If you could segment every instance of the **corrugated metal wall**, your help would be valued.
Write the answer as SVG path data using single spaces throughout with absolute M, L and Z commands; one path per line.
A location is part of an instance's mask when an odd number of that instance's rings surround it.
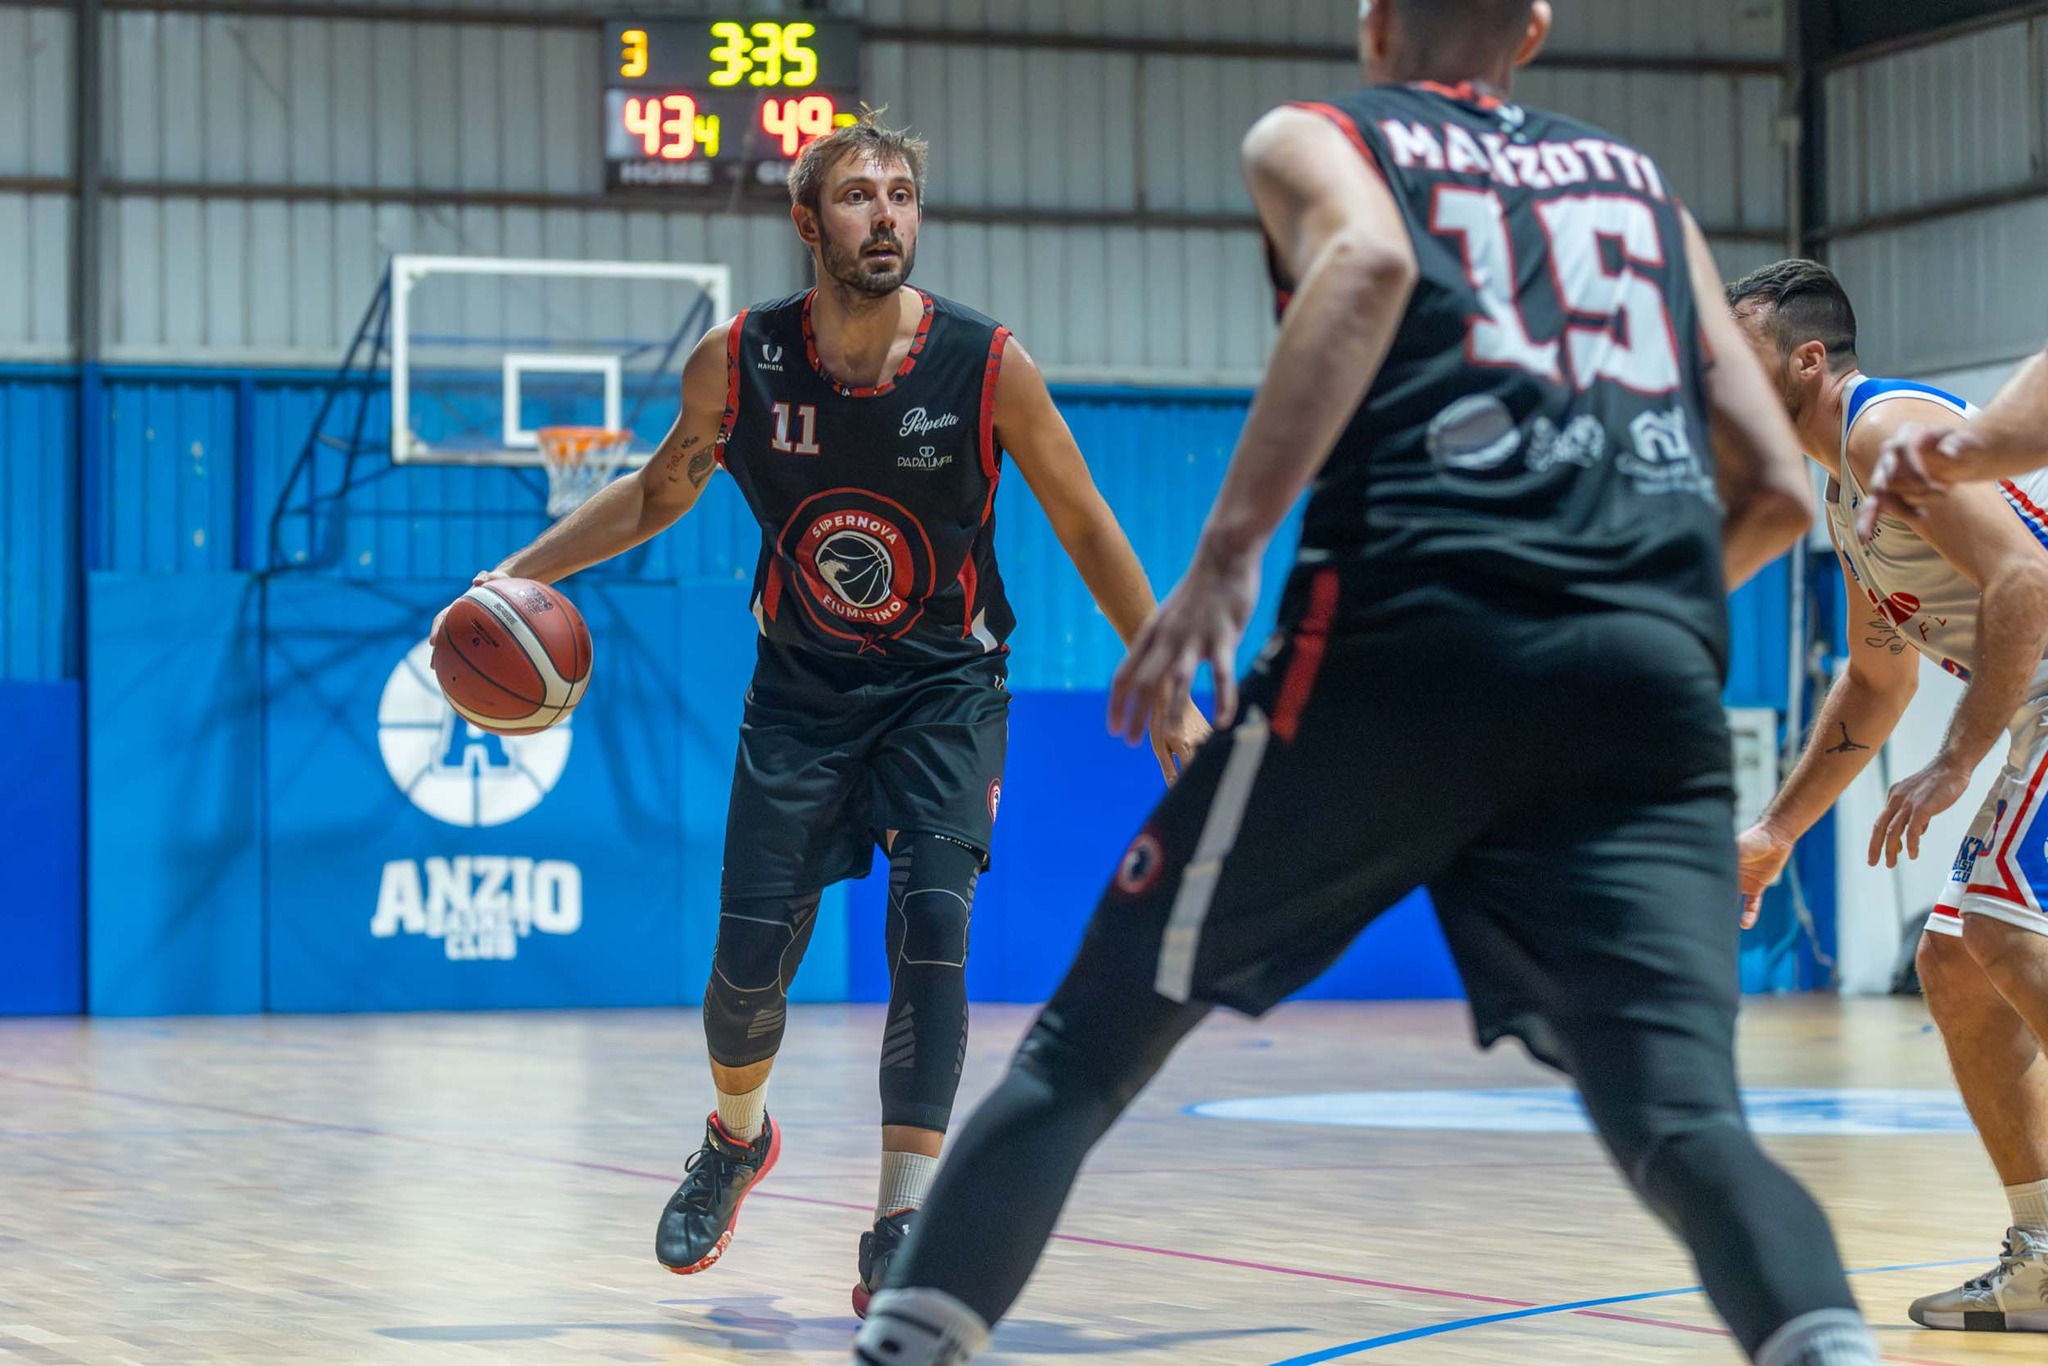
M 1877 369 L 1916 373 L 1982 364 L 2024 355 L 2048 332 L 2048 279 L 2039 266 L 2048 221 L 2048 20 L 2035 19 L 1995 26 L 1834 70 L 1825 78 L 1825 196 L 1830 258 L 1859 302 L 1865 336 L 1863 355 Z
M 71 174 L 74 159 L 70 74 L 73 60 L 71 15 L 63 11 L 39 9 L 0 10 L 0 179 L 59 181 Z M 55 359 L 68 353 L 72 333 L 69 296 L 72 221 L 69 197 L 60 191 L 0 190 L 0 358 Z
M 327 17 L 309 0 L 303 17 L 121 10 L 107 15 L 106 356 L 114 361 L 309 364 L 331 361 L 369 298 L 383 257 L 400 250 L 717 260 L 732 265 L 742 298 L 778 294 L 801 283 L 807 266 L 779 216 L 601 205 L 602 169 L 592 119 L 599 67 L 597 26 L 563 26 L 560 6 L 530 26 L 506 0 L 473 7 L 506 13 L 505 24 L 415 22 L 402 18 Z M 1272 103 L 1352 85 L 1353 8 L 1340 0 L 1063 0 L 873 0 L 837 7 L 877 25 L 867 46 L 869 97 L 935 136 L 933 211 L 919 281 L 1004 317 L 1056 376 L 1238 384 L 1254 379 L 1272 327 L 1235 150 L 1246 126 Z M 1523 95 L 1614 128 L 1650 149 L 1705 224 L 1751 235 L 1716 245 L 1732 269 L 1768 256 L 1786 218 L 1776 76 L 1731 70 L 1538 70 L 1526 74 Z M 1559 52 L 1759 62 L 1779 51 L 1779 0 L 1592 1 L 1569 6 L 1553 45 Z M 63 177 L 70 169 L 68 16 L 36 8 L 0 11 L 1 176 Z M 61 194 L 0 196 L 0 357 L 52 357 L 65 338 L 70 213 Z M 1090 35 L 1140 43 L 1126 50 L 1063 50 L 988 39 L 989 33 Z M 1244 42 L 1332 58 L 1143 51 L 1142 44 Z
M 0 682 L 44 682 L 75 676 L 77 485 L 74 385 L 58 378 L 0 375 Z

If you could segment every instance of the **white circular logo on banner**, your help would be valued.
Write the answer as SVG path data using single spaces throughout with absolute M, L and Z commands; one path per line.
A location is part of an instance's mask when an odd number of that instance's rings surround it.
M 572 736 L 568 720 L 537 734 L 501 737 L 484 731 L 459 718 L 444 698 L 430 668 L 431 644 L 422 640 L 399 662 L 384 687 L 378 711 L 378 747 L 395 786 L 417 807 L 439 821 L 464 828 L 502 825 L 534 809 L 559 781 L 568 760 Z

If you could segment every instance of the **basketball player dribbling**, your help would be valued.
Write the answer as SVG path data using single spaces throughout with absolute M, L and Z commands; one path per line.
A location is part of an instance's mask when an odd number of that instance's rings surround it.
M 1112 690 L 1111 725 L 1132 734 L 1182 693 L 1202 660 L 1216 673 L 1220 732 L 1136 835 L 1102 899 L 1071 971 L 1028 1034 L 1007 1076 L 964 1127 L 854 1346 L 864 1366 L 951 1366 L 980 1350 L 1031 1274 L 1088 1150 L 1214 1005 L 1260 1014 L 1323 971 L 1376 916 L 1419 883 L 1430 889 L 1485 1043 L 1510 1034 L 1571 1076 L 1624 1177 L 1692 1250 L 1707 1296 L 1761 1366 L 1873 1366 L 1878 1360 L 1819 1207 L 1754 1141 L 1742 1113 L 1732 1051 L 1738 994 L 1731 752 L 1720 695 L 1726 648 L 1725 590 L 1797 542 L 1813 514 L 1795 437 L 1727 312 L 1707 243 L 1646 156 L 1595 128 L 1508 102 L 1509 82 L 1548 35 L 1547 0 L 1383 0 L 1362 18 L 1367 89 L 1270 113 L 1247 137 L 1245 163 L 1286 311 L 1274 355 L 1190 570 L 1134 644 Z M 1236 698 L 1228 670 L 1255 600 L 1260 555 L 1297 495 L 1314 484 L 1278 630 Z
M 1026 479 L 1103 614 L 1128 642 L 1156 605 L 1142 568 L 1096 487 L 1035 363 L 1005 328 L 963 306 L 909 287 L 921 222 L 926 144 L 869 115 L 806 146 L 790 173 L 793 221 L 815 264 L 816 288 L 746 309 L 705 336 L 685 364 L 681 415 L 653 457 L 489 573 L 553 582 L 646 541 L 688 512 L 719 465 L 736 479 L 763 531 L 752 600 L 759 636 L 728 813 L 719 932 L 702 1010 L 717 1100 L 702 1146 L 659 1220 L 657 1258 L 681 1275 L 708 1269 L 728 1247 L 743 1198 L 777 1160 L 781 1133 L 765 1109 L 768 1077 L 783 1038 L 788 989 L 810 938 L 823 888 L 868 873 L 877 843 L 890 860 L 887 930 L 892 989 L 881 1055 L 882 1171 L 873 1229 L 861 1238 L 854 1306 L 863 1311 L 929 1187 L 960 1077 L 967 1030 L 965 963 L 975 882 L 987 864 L 1007 741 L 1006 638 L 1014 622 L 994 554 L 993 503 L 1005 453 Z M 1186 696 L 1152 726 L 1154 748 L 1169 782 L 1209 732 Z

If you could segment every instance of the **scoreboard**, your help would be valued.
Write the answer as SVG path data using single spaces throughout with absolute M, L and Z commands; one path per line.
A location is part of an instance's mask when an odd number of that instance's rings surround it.
M 711 17 L 700 19 L 622 19 L 606 24 L 602 78 L 608 188 L 713 186 L 737 181 L 779 185 L 805 142 L 855 120 L 860 101 L 860 31 L 858 23 L 824 18 L 777 20 Z

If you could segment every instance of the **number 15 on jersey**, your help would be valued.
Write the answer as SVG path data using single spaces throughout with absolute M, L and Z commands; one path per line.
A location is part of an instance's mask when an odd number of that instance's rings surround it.
M 1547 238 L 1552 279 L 1561 309 L 1569 318 L 1563 337 L 1539 341 L 1532 336 L 1521 304 L 1521 287 L 1505 208 L 1497 192 L 1445 184 L 1437 188 L 1429 225 L 1434 234 L 1458 238 L 1468 279 L 1478 295 L 1483 314 L 1470 319 L 1467 350 L 1474 364 L 1518 367 L 1558 385 L 1567 381 L 1583 392 L 1606 380 L 1650 397 L 1670 394 L 1680 386 L 1678 350 L 1669 311 L 1659 284 L 1629 267 L 1662 268 L 1667 258 L 1654 210 L 1642 201 L 1621 195 L 1575 195 L 1534 202 L 1533 211 Z M 1620 269 L 1610 271 L 1602 257 L 1603 240 L 1619 247 Z

